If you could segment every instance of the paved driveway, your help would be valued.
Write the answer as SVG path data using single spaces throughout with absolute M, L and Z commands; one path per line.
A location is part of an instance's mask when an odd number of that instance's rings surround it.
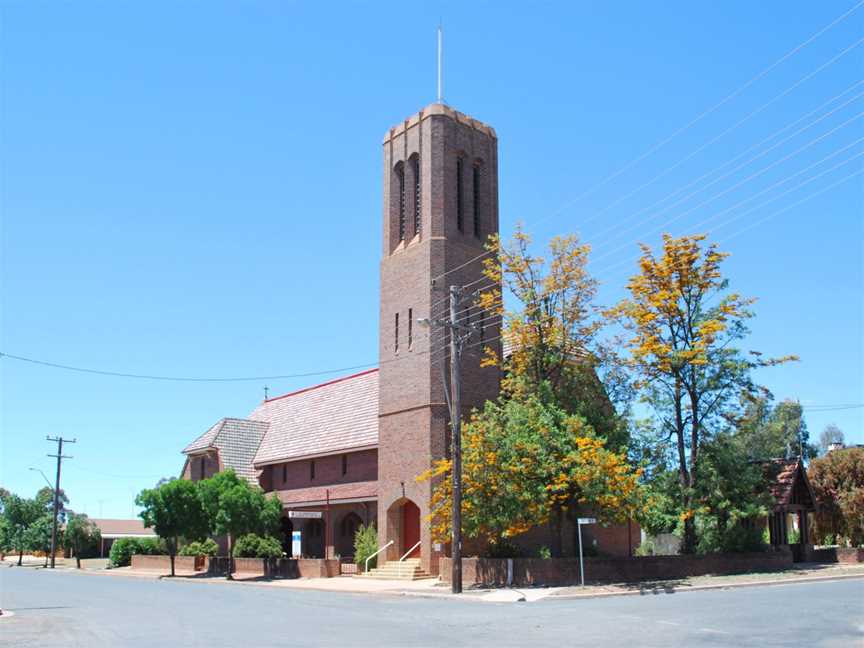
M 11 646 L 256 646 L 487 646 L 619 646 L 864 646 L 864 579 L 743 589 L 583 600 L 545 600 L 535 603 L 500 604 L 424 598 L 357 595 L 204 582 L 161 581 L 93 574 L 10 568 L 0 570 L 0 604 L 17 615 L 0 621 L 0 644 Z

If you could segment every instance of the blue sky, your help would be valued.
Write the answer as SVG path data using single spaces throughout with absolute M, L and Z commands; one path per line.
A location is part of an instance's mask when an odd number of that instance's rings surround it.
M 733 289 L 759 299 L 747 347 L 775 355 L 797 353 L 802 362 L 758 375 L 778 398 L 798 398 L 808 407 L 864 403 L 864 237 L 861 175 L 831 186 L 862 168 L 862 121 L 862 46 L 852 48 L 864 31 L 862 7 L 656 150 L 639 159 L 853 6 L 852 0 L 814 2 L 322 3 L 302 2 L 50 3 L 5 1 L 0 8 L 0 207 L 2 211 L 2 352 L 65 364 L 141 374 L 224 377 L 303 373 L 376 362 L 381 198 L 381 139 L 386 129 L 435 99 L 435 27 L 440 17 L 445 25 L 445 98 L 451 105 L 496 127 L 499 137 L 501 225 L 507 235 L 521 219 L 541 244 L 554 234 L 577 231 L 595 246 L 595 269 L 606 304 L 616 300 L 637 255 L 636 241 L 656 244 L 660 232 L 707 232 L 732 254 L 726 265 Z M 3 359 L 0 363 L 0 483 L 27 494 L 44 484 L 32 466 L 53 474 L 46 434 L 78 438 L 63 473 L 73 507 L 95 516 L 130 516 L 135 492 L 182 468 L 181 447 L 222 416 L 246 416 L 262 396 L 263 381 L 231 383 L 154 382 L 80 374 Z M 812 437 L 831 421 L 840 425 L 850 441 L 864 443 L 864 409 L 817 410 L 806 412 Z M 683 199 L 703 185 L 683 190 L 706 173 L 705 184 L 786 137 L 778 147 L 667 212 L 651 206 L 672 194 Z M 273 395 L 330 377 L 270 381 Z M 739 157 L 761 141 L 791 124 L 783 134 Z

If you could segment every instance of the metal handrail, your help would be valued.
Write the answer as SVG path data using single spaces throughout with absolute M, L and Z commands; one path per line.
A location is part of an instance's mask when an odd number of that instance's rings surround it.
M 388 547 L 394 543 L 394 540 L 392 540 L 380 548 L 373 554 L 366 558 L 364 568 L 364 573 L 368 573 L 368 567 L 369 561 L 383 551 Z
M 401 572 L 402 564 L 404 564 L 404 561 L 415 549 L 421 545 L 422 541 L 423 540 L 419 541 L 406 552 L 403 556 L 399 558 L 397 570 L 397 574 L 401 577 Z

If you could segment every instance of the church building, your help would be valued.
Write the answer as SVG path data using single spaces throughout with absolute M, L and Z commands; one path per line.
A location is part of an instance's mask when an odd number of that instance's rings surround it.
M 384 555 L 389 562 L 406 556 L 418 558 L 423 572 L 436 575 L 444 547 L 434 544 L 426 517 L 430 513 L 431 483 L 415 481 L 434 461 L 449 454 L 450 436 L 444 377 L 449 370 L 445 334 L 439 327 L 421 328 L 419 318 L 440 318 L 448 315 L 448 287 L 483 284 L 481 256 L 488 236 L 498 232 L 498 189 L 497 138 L 493 128 L 443 104 L 435 102 L 386 132 L 383 143 L 383 217 L 380 280 L 379 367 L 264 400 L 245 419 L 223 418 L 185 448 L 184 478 L 198 480 L 228 468 L 279 498 L 283 505 L 283 544 L 290 554 L 291 531 L 301 531 L 303 555 L 317 557 L 351 556 L 354 533 L 360 524 L 375 523 L 380 547 L 387 546 Z M 500 329 L 491 317 L 471 306 L 459 314 L 460 320 L 475 323 L 475 330 L 462 358 L 462 404 L 465 415 L 499 393 L 499 369 L 479 366 L 482 344 L 500 348 Z

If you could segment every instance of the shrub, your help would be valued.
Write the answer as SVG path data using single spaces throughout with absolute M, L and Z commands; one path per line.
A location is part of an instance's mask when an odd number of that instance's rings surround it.
M 538 553 L 538 557 L 542 559 L 547 559 L 551 558 L 551 552 L 550 548 L 544 545 L 539 548 Z
M 133 554 L 144 555 L 166 555 L 167 552 L 163 544 L 156 538 L 119 538 L 112 544 L 109 556 L 111 566 L 116 567 L 130 566 L 131 562 L 131 558 Z
M 218 546 L 214 540 L 209 538 L 200 542 L 196 541 L 185 545 L 179 550 L 178 554 L 182 556 L 215 556 L 218 550 Z
M 493 558 L 522 558 L 527 556 L 527 552 L 522 548 L 518 546 L 506 539 L 502 538 L 497 541 L 488 545 L 487 552 L 488 557 Z
M 371 525 L 361 525 L 355 533 L 354 542 L 354 562 L 359 566 L 365 566 L 366 559 L 373 555 L 378 549 L 378 542 L 376 526 Z M 370 568 L 376 567 L 377 562 L 377 557 L 370 559 Z
M 234 544 L 233 553 L 234 557 L 251 558 L 280 558 L 282 555 L 282 550 L 281 543 L 275 538 L 271 536 L 259 536 L 255 534 L 246 534 L 238 538 Z

